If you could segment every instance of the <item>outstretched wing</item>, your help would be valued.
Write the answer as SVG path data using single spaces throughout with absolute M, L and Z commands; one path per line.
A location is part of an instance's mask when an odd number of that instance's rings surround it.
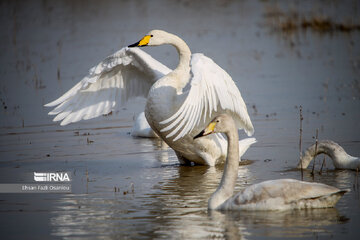
M 171 137 L 175 135 L 174 142 L 192 131 L 201 121 L 205 122 L 214 117 L 214 113 L 222 113 L 226 112 L 232 115 L 239 129 L 244 129 L 248 136 L 252 135 L 254 131 L 246 106 L 236 85 L 230 76 L 220 67 L 209 58 L 201 54 L 193 54 L 191 61 L 192 77 L 191 86 L 187 94 L 188 94 L 184 102 L 177 112 L 167 119 L 159 123 L 169 125 L 161 130 L 163 132 L 172 130 L 166 137 Z
M 138 48 L 129 48 L 125 47 L 105 59 L 96 66 L 90 69 L 89 74 L 62 96 L 54 101 L 44 105 L 47 107 L 52 107 L 57 106 L 48 115 L 56 115 L 53 121 L 62 121 L 60 125 L 66 125 L 70 123 L 97 117 L 104 114 L 107 114 L 115 109 L 116 105 L 122 104 L 132 97 L 142 96 L 146 97 L 150 88 L 155 81 L 171 71 L 169 68 L 159 62 L 143 51 Z

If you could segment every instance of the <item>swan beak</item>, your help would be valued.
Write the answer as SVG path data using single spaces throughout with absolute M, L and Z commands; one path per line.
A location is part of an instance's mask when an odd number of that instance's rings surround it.
M 204 136 L 214 133 L 215 125 L 216 127 L 216 122 L 211 122 L 208 126 L 197 135 L 193 137 L 195 138 L 192 139 L 194 139 Z
M 150 35 L 147 35 L 145 36 L 139 41 L 135 43 L 128 46 L 129 47 L 140 47 L 147 46 L 149 42 L 151 37 Z

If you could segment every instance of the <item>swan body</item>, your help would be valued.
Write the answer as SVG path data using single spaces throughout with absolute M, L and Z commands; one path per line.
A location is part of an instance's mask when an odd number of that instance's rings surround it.
M 138 42 L 120 50 L 107 58 L 91 69 L 88 75 L 61 97 L 45 106 L 57 107 L 48 114 L 55 115 L 54 121 L 61 121 L 61 125 L 67 124 L 96 117 L 111 111 L 131 98 L 140 96 L 147 97 L 145 109 L 145 116 L 150 126 L 158 136 L 166 142 L 176 153 L 181 164 L 193 162 L 212 166 L 225 160 L 226 156 L 227 142 L 221 134 L 217 134 L 199 139 L 194 140 L 193 136 L 202 129 L 209 120 L 213 118 L 214 114 L 225 113 L 232 115 L 238 129 L 243 129 L 250 136 L 254 131 L 246 106 L 236 85 L 229 75 L 213 61 L 202 54 L 192 54 L 186 43 L 177 36 L 161 30 L 152 30 Z M 179 55 L 179 64 L 173 71 L 138 48 L 145 46 L 155 46 L 169 44 L 175 47 Z
M 249 186 L 238 193 L 221 204 L 217 209 L 226 210 L 284 210 L 295 209 L 318 208 L 326 208 L 334 206 L 346 191 L 342 191 L 337 188 L 320 183 L 313 183 L 301 181 L 293 179 L 278 179 L 276 180 L 270 180 Z
M 355 170 L 360 168 L 360 158 L 351 156 L 352 155 L 347 154 L 345 150 L 337 143 L 330 140 L 322 140 L 318 142 L 317 147 L 315 143 L 307 149 L 301 161 L 298 163 L 297 168 L 301 168 L 306 169 L 312 160 L 318 155 L 323 153 L 327 155 L 331 158 L 335 168 L 340 169 L 348 169 Z
M 196 138 L 208 135 L 212 133 L 225 133 L 229 141 L 228 148 L 228 152 L 222 179 L 217 189 L 210 198 L 208 204 L 208 209 L 227 210 L 278 210 L 333 207 L 344 193 L 347 192 L 334 187 L 319 183 L 312 183 L 300 181 L 292 179 L 282 179 L 266 181 L 252 185 L 233 195 L 234 189 L 238 174 L 238 160 L 243 152 L 239 150 L 237 129 L 233 120 L 228 114 L 221 114 L 212 120 L 208 126 L 195 137 Z M 249 141 L 248 147 L 254 142 Z

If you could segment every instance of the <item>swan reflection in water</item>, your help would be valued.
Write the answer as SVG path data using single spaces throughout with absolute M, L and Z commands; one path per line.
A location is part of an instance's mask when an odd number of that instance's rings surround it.
M 209 216 L 212 221 L 216 221 L 218 226 L 222 226 L 222 230 L 223 234 L 226 239 L 246 239 L 249 235 L 268 237 L 280 237 L 284 238 L 295 237 L 309 237 L 314 235 L 314 233 L 321 234 L 331 234 L 331 229 L 328 229 L 329 226 L 341 223 L 346 223 L 349 219 L 341 215 L 336 208 L 327 208 L 325 209 L 309 209 L 299 210 L 277 211 L 230 211 L 226 212 L 212 211 L 209 212 Z
M 347 218 L 343 216 L 335 209 L 322 209 L 295 211 L 273 212 L 235 212 L 231 213 L 207 212 L 207 201 L 217 187 L 223 173 L 223 166 L 212 167 L 200 166 L 178 166 L 176 157 L 162 142 L 157 140 L 135 139 L 134 141 L 148 152 L 155 152 L 154 157 L 157 162 L 162 164 L 158 167 L 141 169 L 135 187 L 135 194 L 116 194 L 112 192 L 103 192 L 99 194 L 68 194 L 59 199 L 53 208 L 51 222 L 53 235 L 62 237 L 71 236 L 79 236 L 94 237 L 109 236 L 129 238 L 137 238 L 144 236 L 155 238 L 203 238 L 216 237 L 234 239 L 245 239 L 249 235 L 299 237 L 309 235 L 314 232 L 331 234 L 333 230 L 328 226 L 346 222 Z M 316 180 L 341 188 L 351 188 L 354 172 L 345 170 L 341 171 L 325 171 L 321 178 Z M 240 165 L 236 189 L 242 189 L 256 182 L 256 178 L 249 169 L 251 165 Z M 139 185 L 152 174 L 160 176 L 156 179 L 151 180 L 149 189 L 139 189 Z M 304 179 L 311 181 L 312 177 L 308 169 L 304 173 Z M 100 179 L 95 184 L 102 185 Z M 343 201 L 337 205 L 342 208 Z
M 57 201 L 52 212 L 51 224 L 53 235 L 62 237 L 69 236 L 86 236 L 90 237 L 113 236 L 128 238 L 138 238 L 145 236 L 152 238 L 207 238 L 216 237 L 234 239 L 245 239 L 249 236 L 277 236 L 298 237 L 309 236 L 316 232 L 320 234 L 330 234 L 334 231 L 330 226 L 346 222 L 347 218 L 339 213 L 337 209 L 314 209 L 310 210 L 274 212 L 269 211 L 257 212 L 244 211 L 224 213 L 207 211 L 207 200 L 217 187 L 223 172 L 223 166 L 209 168 L 205 166 L 195 166 L 191 167 L 172 164 L 148 170 L 152 172 L 159 170 L 160 180 L 152 183 L 151 189 L 140 189 L 135 182 L 135 194 L 117 195 L 113 193 L 91 194 L 71 194 L 65 195 Z M 343 188 L 351 188 L 354 172 L 346 170 L 342 171 L 330 171 L 323 174 L 320 180 L 331 185 Z M 237 181 L 236 189 L 242 189 L 256 182 L 256 177 L 254 177 L 249 169 L 249 165 L 239 167 L 239 181 Z M 344 207 L 341 201 L 337 206 L 339 210 Z M 304 179 L 312 177 L 305 171 Z M 176 156 L 170 162 L 177 162 Z
M 138 189 L 135 181 L 135 194 L 120 195 L 114 198 L 114 193 L 72 194 L 65 195 L 57 201 L 52 212 L 51 224 L 54 236 L 107 236 L 111 234 L 120 234 L 124 237 L 135 238 L 139 235 L 144 235 L 155 238 L 159 236 L 205 237 L 217 230 L 210 220 L 207 215 L 207 200 L 216 187 L 222 175 L 222 166 L 210 168 L 203 166 L 180 166 L 176 164 L 164 166 L 157 169 L 146 169 L 143 174 L 159 170 L 161 180 L 153 183 L 152 189 Z M 239 175 L 244 183 L 253 181 L 246 165 L 239 168 Z M 173 162 L 178 161 L 174 157 Z M 98 180 L 97 184 L 101 184 Z

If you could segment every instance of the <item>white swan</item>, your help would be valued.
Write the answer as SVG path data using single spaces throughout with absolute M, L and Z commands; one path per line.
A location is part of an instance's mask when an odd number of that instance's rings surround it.
M 145 113 L 143 112 L 141 112 L 137 117 L 131 131 L 131 135 L 134 137 L 156 138 L 159 136 L 152 130 L 147 121 L 145 117 Z
M 234 189 L 238 174 L 239 158 L 244 152 L 239 150 L 237 129 L 233 120 L 229 115 L 221 114 L 211 121 L 208 126 L 195 137 L 196 138 L 213 133 L 225 133 L 229 141 L 227 158 L 222 179 L 219 186 L 209 199 L 208 206 L 209 209 L 229 210 L 284 210 L 289 209 L 318 208 L 333 207 L 340 198 L 346 192 L 333 187 L 319 183 L 312 183 L 300 181 L 292 179 L 283 179 L 266 181 L 252 185 L 244 189 L 237 194 L 233 196 Z M 255 141 L 251 138 L 240 141 L 247 141 L 247 145 L 245 150 Z
M 296 168 L 301 168 L 306 169 L 312 160 L 314 158 L 318 155 L 323 153 L 329 156 L 332 160 L 335 168 L 340 169 L 350 169 L 355 170 L 360 169 L 360 158 L 352 156 L 346 153 L 344 149 L 337 143 L 330 140 L 322 140 L 317 143 L 317 148 L 315 143 L 307 149 L 303 157 L 301 162 L 300 160 Z M 316 147 L 316 152 L 314 151 Z
M 112 111 L 115 107 L 133 97 L 140 96 L 147 97 L 145 112 L 146 119 L 151 127 L 170 147 L 174 149 L 181 163 L 193 162 L 212 166 L 226 158 L 226 149 L 227 143 L 223 137 L 219 134 L 193 141 L 193 136 L 216 114 L 227 112 L 232 115 L 236 123 L 237 128 L 244 129 L 248 135 L 252 135 L 254 131 L 246 106 L 237 87 L 229 75 L 209 58 L 201 54 L 191 54 L 190 49 L 183 40 L 172 34 L 159 30 L 152 30 L 138 42 L 120 50 L 107 58 L 91 69 L 89 74 L 71 89 L 58 99 L 45 105 L 49 107 L 58 106 L 48 114 L 55 115 L 54 121 L 62 121 L 61 126 L 84 119 L 90 119 Z M 179 54 L 179 63 L 175 70 L 171 70 L 141 50 L 133 47 L 142 46 L 156 46 L 164 44 L 174 45 Z

